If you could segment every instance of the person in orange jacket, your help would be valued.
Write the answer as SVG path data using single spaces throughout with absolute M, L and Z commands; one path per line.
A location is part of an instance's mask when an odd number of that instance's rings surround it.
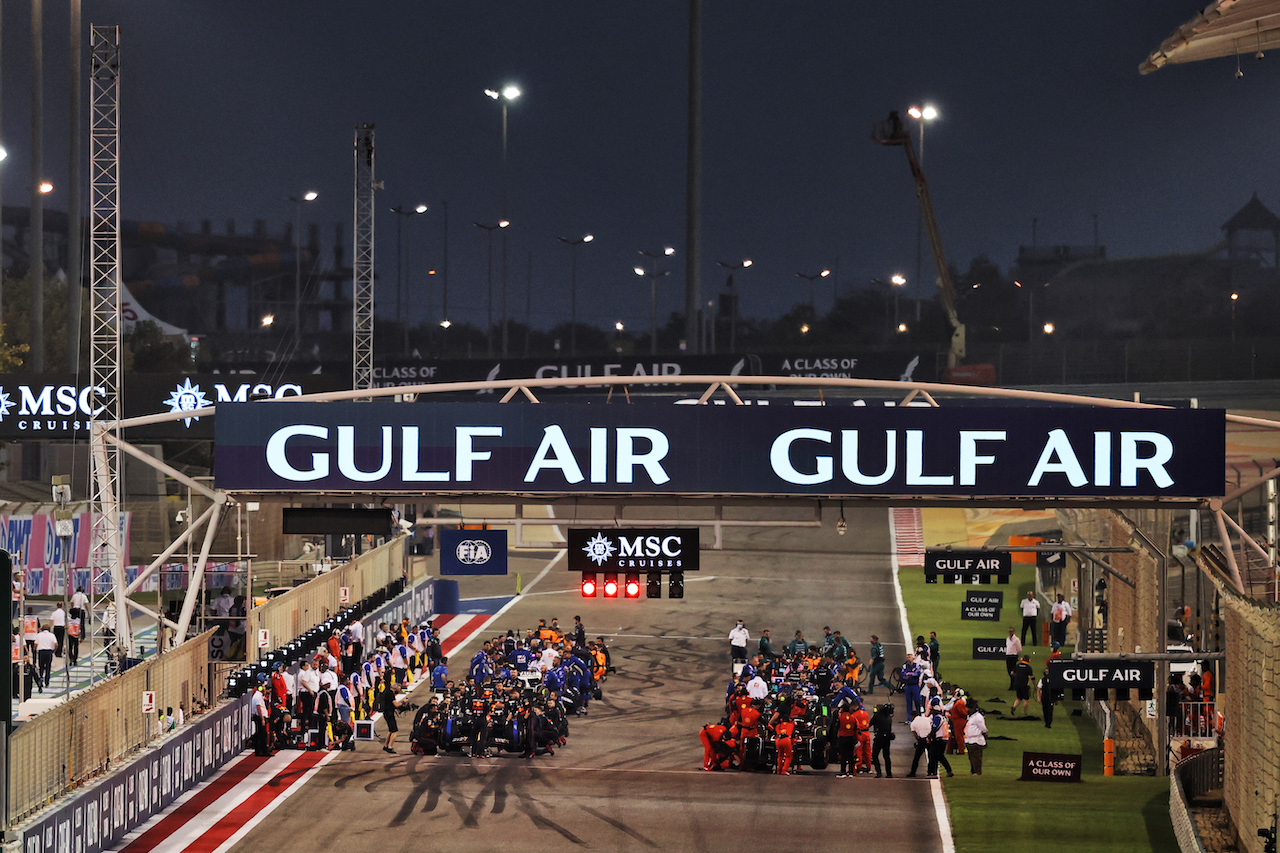
M 739 743 L 738 752 L 739 766 L 745 766 L 745 738 L 756 738 L 760 736 L 759 728 L 761 717 L 761 711 L 754 705 L 749 705 L 739 711 L 738 720 L 738 739 Z
M 774 726 L 775 743 L 777 754 L 777 765 L 776 772 L 780 775 L 791 775 L 790 769 L 792 761 L 793 739 L 795 724 L 788 719 L 780 721 Z

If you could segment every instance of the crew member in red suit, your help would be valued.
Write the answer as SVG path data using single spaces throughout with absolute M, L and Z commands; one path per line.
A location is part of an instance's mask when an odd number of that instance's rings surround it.
M 958 688 L 954 691 L 952 700 L 945 706 L 949 719 L 950 732 L 946 752 L 957 754 L 965 754 L 964 730 L 967 723 L 968 715 L 967 706 L 964 691 Z
M 738 744 L 737 738 L 731 736 L 728 729 L 724 725 L 714 724 L 709 724 L 700 731 L 700 739 L 704 746 L 704 770 L 727 770 L 732 766 L 734 754 Z
M 855 756 L 858 749 L 859 731 L 859 719 L 852 708 L 846 707 L 841 709 L 838 715 L 838 722 L 836 742 L 837 750 L 840 760 L 840 768 L 836 778 L 844 778 L 857 773 L 857 760 Z
M 857 710 L 853 712 L 858 727 L 857 762 L 857 772 L 867 773 L 871 771 L 872 746 L 870 730 L 870 716 L 863 706 L 859 705 Z
M 774 729 L 777 754 L 777 774 L 782 775 L 791 775 L 790 770 L 792 758 L 793 737 L 795 724 L 789 720 L 784 720 L 777 723 Z
M 759 728 L 761 713 L 755 706 L 749 705 L 740 712 L 738 723 L 739 735 L 739 747 L 738 751 L 739 761 L 739 766 L 743 766 L 745 759 L 745 739 L 759 737 Z

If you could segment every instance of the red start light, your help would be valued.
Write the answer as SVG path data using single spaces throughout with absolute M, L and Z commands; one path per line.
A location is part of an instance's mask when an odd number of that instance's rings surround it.
M 633 581 L 626 584 L 625 593 L 627 597 L 632 598 L 638 597 L 639 593 L 639 583 Z
M 617 575 L 611 573 L 607 573 L 604 578 L 603 584 L 604 594 L 605 598 L 617 598 L 619 585 Z
M 596 595 L 597 587 L 595 579 L 586 579 L 582 581 L 581 592 L 584 597 L 593 597 Z

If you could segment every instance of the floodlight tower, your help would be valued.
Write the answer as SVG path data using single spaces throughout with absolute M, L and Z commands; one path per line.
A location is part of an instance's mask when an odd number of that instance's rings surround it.
M 104 627 L 112 632 L 126 656 L 134 652 L 124 581 L 124 557 L 119 526 L 120 462 L 117 425 L 121 410 L 121 258 L 119 186 L 119 27 L 94 27 L 91 36 L 91 78 L 92 100 L 91 127 L 91 344 L 90 385 L 98 395 L 90 428 L 91 496 L 94 510 L 90 560 L 94 612 L 103 612 L 113 602 L 116 624 Z M 95 633 L 101 623 L 91 620 Z
M 375 179 L 374 123 L 362 123 L 355 128 L 354 237 L 353 272 L 353 389 L 366 390 L 373 387 L 374 287 L 374 229 L 375 191 L 382 187 Z

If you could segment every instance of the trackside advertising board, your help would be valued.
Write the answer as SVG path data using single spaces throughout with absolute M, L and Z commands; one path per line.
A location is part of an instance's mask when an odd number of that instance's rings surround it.
M 234 491 L 310 491 L 557 494 L 918 495 L 989 497 L 1203 498 L 1222 494 L 1221 460 L 1226 446 L 1223 411 L 1072 408 L 735 407 L 461 403 L 249 403 L 220 405 L 216 420 L 215 476 L 217 487 Z

